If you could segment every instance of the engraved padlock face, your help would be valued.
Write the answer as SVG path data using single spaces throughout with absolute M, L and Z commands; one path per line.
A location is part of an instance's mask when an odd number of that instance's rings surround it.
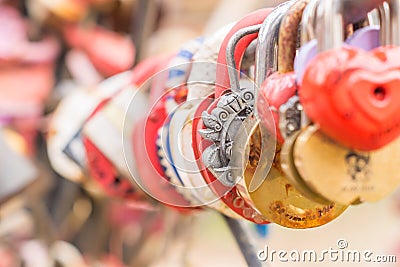
M 344 205 L 357 204 L 361 202 L 374 202 L 379 200 L 391 193 L 400 183 L 400 176 L 398 173 L 398 167 L 400 163 L 400 140 L 399 138 L 381 149 L 370 152 L 364 152 L 353 150 L 338 144 L 324 134 L 316 127 L 310 126 L 299 135 L 294 145 L 293 152 L 294 163 L 305 184 L 313 191 L 331 201 L 344 204 Z
M 342 205 L 331 202 L 326 204 L 321 204 L 301 194 L 297 188 L 292 184 L 280 167 L 279 157 L 275 157 L 275 161 L 268 175 L 262 185 L 256 190 L 249 193 L 256 208 L 267 218 L 271 221 L 285 227 L 301 229 L 321 226 L 337 218 L 348 206 Z M 261 137 L 259 130 L 256 130 L 252 135 L 250 141 L 249 160 L 244 173 L 244 181 L 248 187 L 254 176 L 255 171 L 259 157 L 259 149 Z M 279 155 L 279 148 L 276 153 Z

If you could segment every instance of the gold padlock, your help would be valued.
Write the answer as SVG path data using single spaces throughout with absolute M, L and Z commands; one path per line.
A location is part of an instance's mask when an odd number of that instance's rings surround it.
M 396 172 L 400 163 L 400 138 L 381 149 L 371 152 L 361 152 L 352 150 L 336 143 L 320 132 L 316 126 L 309 126 L 303 131 L 296 140 L 293 146 L 293 160 L 296 168 L 305 184 L 315 192 L 332 201 L 346 205 L 378 201 L 393 191 L 400 182 L 400 175 Z

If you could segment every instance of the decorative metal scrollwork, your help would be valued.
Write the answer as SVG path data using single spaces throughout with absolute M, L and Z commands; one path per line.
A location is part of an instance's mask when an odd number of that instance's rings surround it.
M 232 166 L 229 165 L 232 153 L 232 148 L 236 133 L 237 133 L 245 119 L 253 115 L 255 97 L 253 89 L 243 88 L 237 93 L 233 91 L 222 96 L 219 100 L 216 108 L 211 111 L 211 113 L 204 111 L 202 115 L 202 119 L 206 129 L 200 130 L 199 133 L 205 139 L 214 143 L 204 150 L 202 157 L 205 165 L 216 178 L 223 184 L 227 186 L 232 186 L 236 184 L 236 178 L 232 177 Z

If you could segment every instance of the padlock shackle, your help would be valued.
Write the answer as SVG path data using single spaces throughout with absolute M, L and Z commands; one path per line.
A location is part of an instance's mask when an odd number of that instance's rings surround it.
M 390 7 L 386 10 L 389 11 L 388 19 L 381 19 L 382 25 L 388 29 L 384 36 L 384 43 L 390 42 L 393 45 L 400 45 L 400 34 L 399 30 L 400 24 L 399 20 L 400 0 L 390 0 L 386 1 L 382 0 L 334 0 L 330 1 L 321 1 L 318 10 L 318 16 L 323 22 L 319 31 L 320 32 L 317 36 L 320 51 L 324 51 L 341 47 L 343 43 L 344 29 L 343 25 L 346 23 L 353 23 L 358 21 L 367 16 L 369 12 L 385 4 Z M 390 24 L 386 25 L 385 21 Z
M 231 90 L 235 92 L 239 92 L 240 90 L 240 80 L 239 73 L 237 69 L 235 57 L 235 51 L 238 44 L 241 39 L 248 35 L 258 33 L 260 29 L 261 25 L 262 24 L 258 24 L 256 25 L 250 26 L 242 29 L 232 36 L 228 43 L 228 46 L 226 50 L 226 57 L 228 69 L 228 73 L 230 81 Z
M 317 14 L 318 6 L 321 0 L 310 0 L 303 13 L 301 24 L 301 45 L 305 44 L 312 40 L 317 38 L 316 30 Z M 375 25 L 379 24 L 379 20 L 382 19 L 383 10 L 379 10 L 379 17 L 374 17 L 373 14 L 369 13 L 367 15 L 369 25 Z M 353 18 L 351 22 L 347 21 L 346 24 L 359 22 Z
M 282 21 L 279 32 L 278 43 L 278 73 L 286 73 L 294 71 L 294 59 L 295 59 L 298 40 L 298 32 L 302 18 L 303 12 L 305 8 L 308 4 L 310 0 L 297 0 L 289 9 L 285 15 Z
M 266 8 L 255 11 L 249 14 L 237 22 L 225 38 L 223 42 L 219 51 L 217 64 L 216 69 L 215 98 L 219 98 L 224 92 L 230 89 L 231 81 L 228 72 L 226 52 L 229 42 L 233 35 L 235 35 L 237 31 L 250 26 L 261 24 L 270 13 L 271 13 L 272 9 L 270 8 Z M 234 52 L 235 64 L 239 67 L 244 54 L 248 46 L 252 41 L 258 37 L 258 32 L 253 34 L 248 35 L 243 38 L 238 42 L 237 47 Z
M 400 45 L 400 35 L 399 28 L 400 30 L 399 15 L 400 10 L 399 6 L 400 0 L 390 0 L 385 2 L 379 6 L 378 11 L 380 23 L 380 40 L 382 46 L 391 45 Z
M 310 0 L 303 12 L 301 24 L 301 45 L 305 44 L 311 40 L 316 38 L 315 28 L 316 18 L 318 6 L 321 0 Z
M 389 6 L 389 20 L 390 26 L 388 36 L 389 34 L 388 40 L 388 44 L 395 45 L 400 45 L 400 13 L 399 15 L 400 9 L 400 0 L 388 0 L 390 1 L 386 1 L 388 6 Z M 385 6 L 385 4 L 382 5 Z
M 260 88 L 267 77 L 278 70 L 277 58 L 277 54 L 278 38 L 281 21 L 291 5 L 295 1 L 287 1 L 276 7 L 266 19 L 264 20 L 259 33 L 258 39 L 258 43 L 256 51 L 256 62 L 255 83 L 257 88 Z

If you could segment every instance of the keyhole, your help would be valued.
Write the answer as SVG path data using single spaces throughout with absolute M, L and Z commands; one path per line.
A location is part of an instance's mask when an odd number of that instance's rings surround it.
M 378 88 L 375 88 L 373 93 L 376 99 L 380 101 L 383 101 L 384 100 L 386 96 L 386 92 L 385 88 L 381 87 L 376 87 Z

